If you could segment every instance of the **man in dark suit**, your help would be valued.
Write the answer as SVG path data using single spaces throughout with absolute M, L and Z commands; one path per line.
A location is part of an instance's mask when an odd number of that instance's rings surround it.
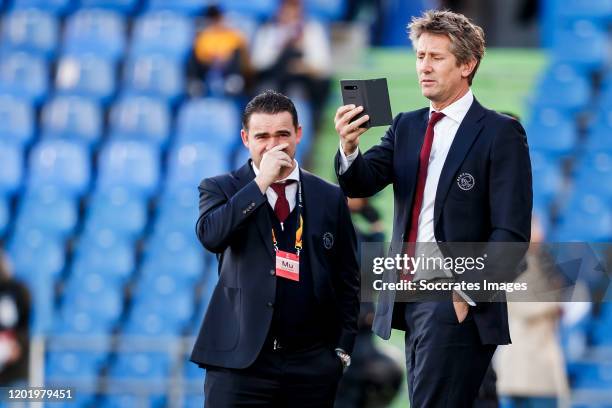
M 520 243 L 517 251 L 515 246 L 511 257 L 495 257 L 517 261 L 504 264 L 505 273 L 515 276 L 518 262 L 530 238 L 532 199 L 530 162 L 525 132 L 516 120 L 484 108 L 473 96 L 470 86 L 485 49 L 483 31 L 462 15 L 446 11 L 430 11 L 418 18 L 414 18 L 409 26 L 411 40 L 416 51 L 416 70 L 423 95 L 430 100 L 430 107 L 399 114 L 378 145 L 363 154 L 358 150 L 359 138 L 367 129 L 359 127 L 369 119 L 367 114 L 355 120 L 363 108 L 350 105 L 340 107 L 335 115 L 336 129 L 340 136 L 340 147 L 335 163 L 340 186 L 349 197 L 369 197 L 393 183 L 395 210 L 390 256 L 413 251 L 414 246 L 433 247 L 444 253 L 443 247 L 455 243 L 481 243 L 487 249 L 499 254 L 497 243 Z M 388 339 L 392 328 L 406 330 L 406 352 L 409 392 L 412 407 L 471 407 L 496 346 L 510 343 L 505 296 L 499 291 L 495 302 L 470 296 L 470 292 L 454 289 L 441 302 L 433 301 L 396 302 L 397 292 L 390 291 L 380 292 L 373 329 L 382 338 Z M 488 268 L 479 276 L 450 272 L 451 276 L 421 271 L 401 277 L 395 269 L 383 277 L 388 282 L 411 279 L 457 283 L 493 278 L 494 268 Z
M 252 158 L 241 168 L 231 173 L 206 179 L 200 185 L 200 215 L 196 227 L 198 238 L 206 249 L 219 255 L 219 277 L 190 359 L 206 369 L 205 394 L 207 407 L 273 406 L 280 407 L 332 407 L 343 368 L 348 366 L 356 334 L 359 309 L 359 278 L 356 251 L 356 239 L 345 197 L 339 188 L 299 168 L 294 156 L 302 132 L 293 102 L 282 94 L 268 91 L 255 97 L 247 106 L 243 116 L 242 140 Z

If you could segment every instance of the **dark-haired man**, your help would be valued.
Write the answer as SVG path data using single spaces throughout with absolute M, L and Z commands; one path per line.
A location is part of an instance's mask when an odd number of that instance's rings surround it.
M 207 407 L 273 406 L 284 407 L 333 407 L 337 385 L 345 366 L 349 365 L 356 332 L 359 309 L 359 280 L 356 250 L 356 239 L 345 198 L 340 189 L 299 168 L 294 156 L 302 132 L 293 102 L 282 94 L 268 91 L 255 97 L 245 108 L 241 137 L 251 156 L 248 162 L 236 171 L 204 180 L 200 186 L 200 216 L 196 225 L 197 235 L 204 247 L 219 256 L 219 278 L 205 316 L 191 359 L 206 368 L 205 395 Z

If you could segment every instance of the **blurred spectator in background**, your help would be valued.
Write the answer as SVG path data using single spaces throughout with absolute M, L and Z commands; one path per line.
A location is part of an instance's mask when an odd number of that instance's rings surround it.
M 354 223 L 356 226 L 356 231 L 358 236 L 359 242 L 384 242 L 384 226 L 380 218 L 380 214 L 376 208 L 371 205 L 368 198 L 348 198 L 348 204 Z
M 496 364 L 498 379 L 497 385 L 499 394 L 509 398 L 513 408 L 557 408 L 559 398 L 566 397 L 569 392 L 564 360 L 558 335 L 558 327 L 561 316 L 561 304 L 553 301 L 536 302 L 524 301 L 508 302 L 509 322 L 513 344 L 499 348 Z M 538 244 L 543 241 L 543 232 L 539 221 L 534 215 L 532 225 L 531 240 L 532 244 L 526 256 L 529 268 L 518 278 L 522 282 L 526 282 L 532 293 L 550 293 L 551 278 L 552 274 L 549 268 L 552 263 L 548 262 L 546 255 Z
M 12 276 L 9 263 L 3 252 L 0 249 L 0 385 L 5 386 L 23 383 L 28 380 L 29 348 L 30 295 L 27 288 L 21 283 L 15 280 Z
M 303 6 L 300 0 L 284 0 L 272 22 L 262 25 L 256 32 L 253 46 L 252 55 L 253 66 L 257 72 L 259 81 L 258 89 L 265 89 L 272 88 L 288 95 L 293 98 L 303 97 L 310 100 L 313 110 L 313 117 L 315 128 L 319 127 L 322 110 L 329 93 L 331 62 L 331 47 L 330 40 L 324 28 L 319 22 L 311 20 L 305 21 Z
M 380 348 L 375 343 L 372 331 L 372 324 L 374 316 L 374 308 L 372 302 L 363 302 L 360 309 L 359 330 L 355 343 L 351 365 L 346 371 L 339 385 L 334 408 L 379 408 L 388 407 L 397 395 L 404 380 L 402 367 L 403 363 L 401 354 L 394 356 L 391 347 Z
M 226 95 L 233 96 L 244 94 L 250 79 L 251 71 L 247 40 L 240 31 L 230 26 L 224 17 L 222 10 L 218 6 L 214 5 L 209 7 L 205 15 L 206 19 L 204 28 L 197 35 L 194 41 L 193 52 L 188 67 L 188 75 L 191 81 L 190 88 L 190 94 L 195 95 L 204 94 L 221 97 Z
M 374 307 L 372 302 L 362 302 L 358 324 L 359 328 L 352 357 L 352 364 L 348 368 L 340 382 L 334 408 L 361 408 L 388 407 L 397 394 L 403 381 L 402 360 L 401 355 L 396 358 L 386 349 L 381 349 L 375 345 L 372 329 L 372 324 L 374 316 Z M 384 229 L 378 210 L 372 206 L 367 198 L 348 198 L 348 204 L 357 235 L 359 252 L 362 243 L 371 242 L 384 243 Z M 384 256 L 383 246 L 379 244 L 382 253 L 372 253 L 368 250 L 368 256 Z

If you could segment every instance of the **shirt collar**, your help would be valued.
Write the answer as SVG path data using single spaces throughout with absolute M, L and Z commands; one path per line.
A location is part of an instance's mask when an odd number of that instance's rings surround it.
M 450 118 L 456 122 L 460 123 L 466 115 L 474 100 L 474 96 L 470 88 L 465 95 L 442 110 L 441 112 L 445 114 L 445 116 Z M 435 111 L 430 102 L 430 109 L 429 114 L 430 116 Z
M 285 178 L 281 180 L 277 181 L 278 182 L 283 183 L 289 180 L 291 180 L 299 182 L 300 180 L 299 164 L 297 160 L 296 161 L 294 158 L 295 166 L 291 173 Z M 254 163 L 255 162 L 251 161 L 251 164 L 255 174 L 255 176 L 258 176 L 260 171 Z

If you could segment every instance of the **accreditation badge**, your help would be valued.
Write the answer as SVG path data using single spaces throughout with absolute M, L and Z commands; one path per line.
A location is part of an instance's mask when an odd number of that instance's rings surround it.
M 276 253 L 276 275 L 280 277 L 299 282 L 299 255 L 279 250 Z

